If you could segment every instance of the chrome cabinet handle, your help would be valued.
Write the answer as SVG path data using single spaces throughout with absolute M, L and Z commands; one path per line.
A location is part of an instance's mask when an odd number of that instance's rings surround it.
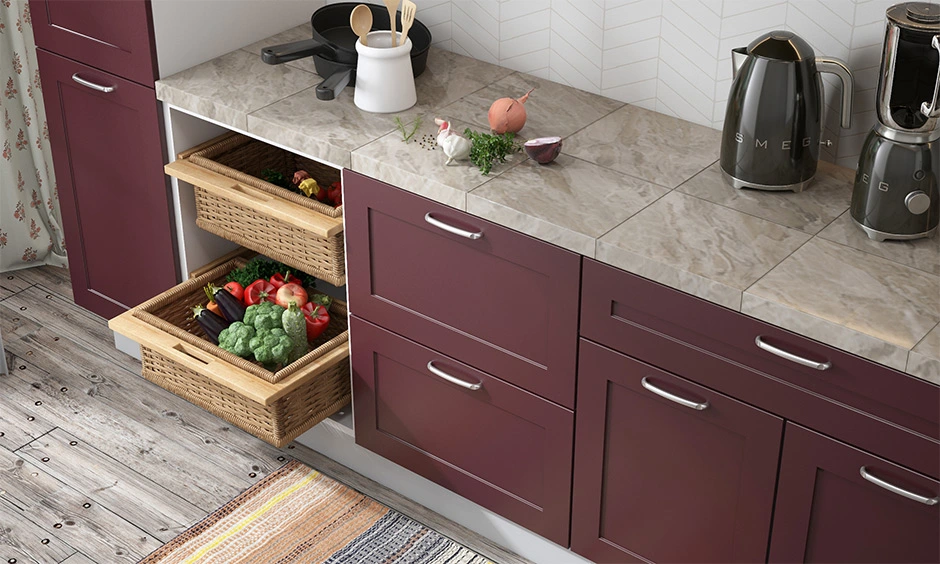
M 479 239 L 483 237 L 483 232 L 471 232 L 447 224 L 433 217 L 429 211 L 424 218 L 426 222 L 447 232 L 473 240 Z
M 935 505 L 939 502 L 937 497 L 929 498 L 909 491 L 894 485 L 873 475 L 867 470 L 866 466 L 861 466 L 859 471 L 861 476 L 866 480 L 878 486 L 891 492 L 912 500 L 916 501 L 929 506 Z
M 709 403 L 707 401 L 700 403 L 688 400 L 657 387 L 650 382 L 648 377 L 643 377 L 641 383 L 644 388 L 661 397 L 692 409 L 701 411 L 709 407 Z
M 920 109 L 921 111 L 928 119 L 940 116 L 940 70 L 938 70 L 934 93 L 932 99 L 933 100 L 923 102 Z M 931 46 L 940 52 L 940 35 L 932 37 Z
M 481 383 L 470 383 L 455 377 L 441 370 L 433 365 L 433 361 L 429 361 L 426 368 L 433 374 L 447 381 L 472 391 L 479 390 L 484 385 Z
M 82 78 L 76 73 L 72 75 L 73 82 L 74 81 L 77 83 L 92 89 L 105 93 L 109 93 L 114 91 L 117 88 L 113 86 L 105 86 L 94 83 Z
M 763 341 L 761 336 L 757 336 L 755 340 L 756 345 L 761 349 L 770 353 L 798 364 L 819 370 L 827 370 L 832 367 L 832 363 L 827 361 L 822 363 L 810 360 L 788 352 L 778 348 Z

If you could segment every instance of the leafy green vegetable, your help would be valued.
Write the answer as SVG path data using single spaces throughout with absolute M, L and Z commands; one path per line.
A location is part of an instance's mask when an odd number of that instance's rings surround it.
M 257 361 L 265 365 L 269 365 L 287 364 L 293 344 L 290 338 L 282 328 L 275 328 L 273 329 L 257 331 L 255 337 L 250 340 L 249 345 Z
M 289 179 L 284 176 L 284 174 L 277 170 L 268 168 L 261 171 L 261 176 L 265 181 L 280 187 L 288 189 L 294 189 Z
M 475 132 L 468 128 L 464 132 L 464 136 L 471 141 L 470 161 L 480 169 L 483 175 L 488 175 L 496 161 L 501 163 L 505 162 L 507 155 L 521 151 L 521 146 L 514 141 L 515 134 L 511 132 L 499 135 Z
M 234 322 L 219 333 L 219 346 L 225 350 L 244 358 L 250 357 L 253 353 L 249 342 L 256 336 L 256 332 L 253 327 L 242 322 Z
M 282 328 L 281 320 L 284 308 L 272 302 L 266 301 L 262 301 L 261 303 L 249 306 L 246 310 L 244 318 L 244 323 L 251 326 L 257 331 L 272 329 L 277 328 Z
M 401 118 L 396 116 L 395 121 L 397 127 L 403 137 L 403 141 L 407 142 L 413 137 L 420 127 L 422 123 L 422 119 L 419 115 L 413 123 L 409 132 L 404 122 L 402 122 Z
M 301 279 L 303 286 L 308 290 L 316 287 L 316 278 L 312 276 L 287 266 L 277 261 L 259 256 L 252 259 L 243 267 L 230 272 L 226 279 L 227 282 L 234 281 L 239 282 L 244 287 L 246 287 L 256 280 L 261 279 L 269 280 L 274 274 L 279 273 L 286 275 L 289 272 Z

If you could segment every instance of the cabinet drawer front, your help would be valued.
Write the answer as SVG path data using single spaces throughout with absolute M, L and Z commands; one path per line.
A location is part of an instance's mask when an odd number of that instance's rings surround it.
M 892 422 L 935 439 L 940 438 L 940 387 L 694 297 L 592 260 L 584 260 L 581 331 L 583 336 L 678 373 L 686 372 L 698 365 L 725 357 L 737 365 L 714 371 L 714 380 L 700 382 L 716 389 L 732 390 L 742 399 L 732 381 L 747 385 L 742 378 L 753 382 L 756 371 Z M 755 341 L 759 337 L 766 344 L 817 362 L 830 362 L 831 368 L 824 370 L 809 368 L 761 349 Z M 675 346 L 648 347 L 643 344 L 654 336 L 663 336 Z M 684 344 L 686 351 L 676 355 L 675 348 Z M 793 409 L 805 409 L 805 405 L 795 405 Z M 816 424 L 806 425 L 823 430 Z
M 572 412 L 353 316 L 351 324 L 354 412 L 357 443 L 560 544 L 568 545 L 573 429 Z M 429 371 L 430 362 L 434 370 L 481 388 L 473 391 Z
M 357 174 L 344 170 L 344 196 L 350 305 L 352 313 L 572 409 L 574 404 L 580 256 Z M 445 230 L 451 226 L 483 235 L 474 240 Z M 442 228 L 426 220 L 427 215 L 446 226 Z
M 67 56 L 78 61 L 153 88 L 156 71 L 155 55 L 152 48 L 153 29 L 150 2 L 146 0 L 85 0 L 78 2 L 71 0 L 30 0 L 36 46 Z
M 922 501 L 936 500 L 940 494 L 940 483 L 890 462 L 796 425 L 788 423 L 786 427 L 769 561 L 779 562 L 940 562 L 940 504 L 930 505 Z M 924 499 L 918 501 L 885 488 L 892 486 Z M 862 476 L 863 468 L 868 480 Z
M 580 353 L 571 549 L 597 562 L 636 560 L 695 562 L 762 562 L 766 556 L 783 420 L 601 346 L 582 340 Z
M 174 236 L 168 186 L 162 172 L 163 160 L 161 123 L 153 90 L 40 49 L 37 54 L 41 72 L 45 105 L 68 252 L 70 271 L 76 303 L 109 319 L 177 284 L 177 273 Z M 74 82 L 71 77 L 77 73 L 86 80 L 115 88 L 111 92 L 103 93 Z

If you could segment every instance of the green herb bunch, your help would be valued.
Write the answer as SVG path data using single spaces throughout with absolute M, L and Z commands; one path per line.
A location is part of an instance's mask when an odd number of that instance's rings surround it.
M 496 161 L 502 163 L 506 161 L 506 156 L 521 151 L 521 146 L 514 141 L 515 134 L 511 132 L 499 135 L 475 132 L 468 128 L 464 132 L 465 137 L 471 141 L 470 161 L 480 169 L 483 175 L 488 175 Z
M 246 287 L 257 279 L 270 279 L 274 274 L 278 273 L 285 274 L 290 273 L 296 276 L 302 281 L 302 285 L 306 288 L 311 289 L 316 286 L 316 278 L 310 275 L 266 257 L 256 256 L 246 263 L 244 267 L 236 269 L 230 272 L 226 278 L 226 282 L 235 281 Z

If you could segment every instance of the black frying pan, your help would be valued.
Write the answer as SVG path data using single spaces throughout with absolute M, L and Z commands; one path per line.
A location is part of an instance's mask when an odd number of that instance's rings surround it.
M 325 100 L 333 99 L 347 84 L 355 85 L 355 72 L 358 56 L 354 46 L 358 40 L 349 23 L 351 12 L 358 2 L 344 2 L 324 6 L 314 12 L 311 18 L 313 39 L 262 48 L 262 60 L 269 64 L 280 64 L 313 55 L 317 73 L 325 79 L 317 88 L 317 98 Z M 431 41 L 431 34 L 427 27 L 416 18 L 408 36 L 413 45 L 411 54 L 414 76 L 418 76 L 425 70 L 427 57 Z M 388 12 L 385 6 L 366 4 L 373 13 L 373 31 L 390 29 Z M 399 11 L 396 16 L 396 29 L 401 30 Z

